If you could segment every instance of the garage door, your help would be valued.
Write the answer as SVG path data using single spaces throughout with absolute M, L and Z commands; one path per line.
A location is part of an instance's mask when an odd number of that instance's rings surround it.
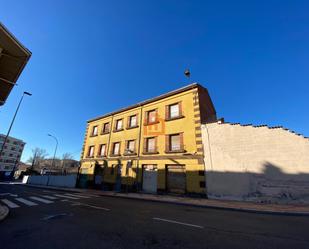
M 167 165 L 166 169 L 167 175 L 167 188 L 168 192 L 181 194 L 186 192 L 186 179 L 185 166 L 183 165 Z
M 145 192 L 152 193 L 156 193 L 157 191 L 157 166 L 155 165 L 143 165 L 143 191 Z

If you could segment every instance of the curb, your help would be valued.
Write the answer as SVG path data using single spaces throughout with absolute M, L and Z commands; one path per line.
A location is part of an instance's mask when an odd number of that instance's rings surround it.
M 228 207 L 203 204 L 187 203 L 166 200 L 146 199 L 142 198 L 125 196 L 113 195 L 103 194 L 99 194 L 100 196 L 116 198 L 131 199 L 141 201 L 155 202 L 172 204 L 177 205 L 187 206 L 203 208 L 232 211 L 239 212 L 253 213 L 260 214 L 280 215 L 291 216 L 309 216 L 309 212 L 296 212 L 280 211 L 262 210 L 246 208 Z
M 22 186 L 34 188 L 44 189 L 51 190 L 55 190 L 69 192 L 75 193 L 78 192 L 76 193 L 82 192 L 77 189 L 76 190 L 71 188 L 66 188 L 56 187 L 41 185 L 23 184 L 25 185 L 22 185 Z
M 231 206 L 217 205 L 204 203 L 206 204 L 188 203 L 184 202 L 175 200 L 159 199 L 150 199 L 142 197 L 120 195 L 116 193 L 106 193 L 97 191 L 99 192 L 95 192 L 96 195 L 107 197 L 119 198 L 135 200 L 152 202 L 167 203 L 177 205 L 196 207 L 203 208 L 208 208 L 220 210 L 226 210 L 231 211 L 251 213 L 262 214 L 278 215 L 293 216 L 309 216 L 309 212 L 297 211 L 290 211 L 276 210 L 278 211 L 272 210 L 265 210 L 267 209 L 262 210 L 255 208 L 246 208 Z M 46 189 L 63 191 L 75 193 L 87 193 L 87 190 L 81 189 L 64 188 L 48 186 L 34 185 L 25 184 L 24 186 L 36 188 Z
M 9 212 L 9 208 L 7 206 L 1 205 L 0 206 L 0 221 L 2 221 L 8 216 Z

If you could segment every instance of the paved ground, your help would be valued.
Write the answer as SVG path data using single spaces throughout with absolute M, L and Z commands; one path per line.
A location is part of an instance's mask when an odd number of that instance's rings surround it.
M 0 184 L 0 202 L 10 207 L 9 217 L 0 223 L 0 240 L 5 249 L 15 248 L 32 249 L 38 248 L 51 249 L 64 248 L 68 249 L 115 248 L 273 248 L 309 248 L 309 217 L 303 216 L 292 216 L 246 213 L 235 211 L 219 210 L 208 208 L 202 208 L 118 198 L 106 197 L 53 190 L 47 190 L 16 185 L 6 185 Z

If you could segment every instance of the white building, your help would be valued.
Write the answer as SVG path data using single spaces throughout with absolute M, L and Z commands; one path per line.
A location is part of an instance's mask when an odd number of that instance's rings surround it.
M 14 169 L 14 167 L 18 165 L 24 148 L 25 142 L 19 139 L 14 138 L 12 137 L 8 137 L 2 153 L 2 155 L 0 155 L 0 179 L 2 179 L 10 176 L 10 175 Z M 1 149 L 6 135 L 0 134 L 0 147 Z

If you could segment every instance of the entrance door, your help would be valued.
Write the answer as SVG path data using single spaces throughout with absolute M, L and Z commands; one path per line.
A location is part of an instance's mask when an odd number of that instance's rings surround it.
M 143 191 L 151 193 L 156 193 L 157 191 L 157 166 L 155 165 L 143 165 Z
M 182 194 L 186 192 L 186 179 L 185 166 L 183 165 L 168 165 L 166 166 L 167 178 L 167 188 L 168 192 L 180 194 Z

